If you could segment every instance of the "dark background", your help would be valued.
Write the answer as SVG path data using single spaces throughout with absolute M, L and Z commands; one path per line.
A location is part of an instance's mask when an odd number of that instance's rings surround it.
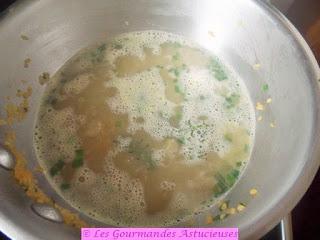
M 320 172 L 319 170 L 312 184 L 305 195 L 292 212 L 293 232 L 294 240 L 320 240 Z M 318 63 L 320 60 L 320 0 L 297 0 L 289 10 L 287 16 L 304 36 L 311 46 L 318 59 Z M 281 234 L 279 225 L 268 234 L 261 240 L 276 240 L 281 239 Z M 0 0 L 0 13 L 4 10 L 16 0 Z M 0 232 L 0 240 L 9 240 L 4 235 Z

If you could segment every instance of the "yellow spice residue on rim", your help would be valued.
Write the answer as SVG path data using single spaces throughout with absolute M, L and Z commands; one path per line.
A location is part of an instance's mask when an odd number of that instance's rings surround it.
M 33 175 L 32 171 L 28 169 L 27 160 L 24 156 L 16 147 L 16 133 L 12 130 L 10 130 L 5 133 L 4 145 L 11 153 L 14 157 L 15 161 L 15 166 L 12 172 L 13 176 L 19 185 L 22 186 L 25 191 L 27 196 L 37 203 L 42 203 L 47 204 L 55 208 L 59 211 L 63 218 L 65 224 L 78 228 L 85 227 L 89 225 L 84 221 L 76 214 L 64 208 L 57 204 L 40 189 L 37 181 Z M 19 104 L 9 103 L 5 106 L 6 112 L 6 116 L 4 119 L 0 119 L 0 126 L 5 126 L 3 125 L 11 126 L 13 123 L 22 121 L 25 117 L 28 111 L 29 107 L 29 102 L 28 98 L 32 95 L 32 88 L 28 87 L 25 91 L 18 90 L 16 96 L 22 98 L 22 100 Z

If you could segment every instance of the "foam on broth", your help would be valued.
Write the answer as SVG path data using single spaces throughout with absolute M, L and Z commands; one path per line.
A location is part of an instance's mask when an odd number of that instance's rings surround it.
M 108 42 L 82 50 L 68 61 L 54 76 L 49 83 L 43 96 L 34 133 L 35 146 L 40 163 L 52 185 L 63 198 L 81 211 L 100 221 L 110 224 L 147 226 L 154 225 L 168 225 L 185 219 L 213 204 L 235 184 L 249 159 L 254 137 L 254 111 L 246 88 L 242 81 L 216 57 L 195 44 L 179 36 L 159 31 L 145 31 L 120 35 Z

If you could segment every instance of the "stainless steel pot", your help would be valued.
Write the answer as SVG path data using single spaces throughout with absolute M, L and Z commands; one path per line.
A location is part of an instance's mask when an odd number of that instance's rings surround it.
M 248 192 L 253 187 L 259 191 L 257 197 L 251 200 L 244 212 L 230 217 L 215 226 L 239 226 L 241 239 L 256 239 L 268 231 L 287 213 L 291 210 L 304 193 L 311 182 L 319 166 L 320 98 L 317 82 L 320 78 L 319 68 L 309 48 L 297 31 L 278 11 L 261 1 L 247 0 L 98 0 L 91 1 L 81 0 L 46 0 L 42 1 L 33 0 L 16 3 L 2 18 L 0 24 L 0 108 L 2 115 L 5 96 L 14 96 L 23 78 L 33 89 L 30 112 L 25 120 L 14 127 L 17 134 L 17 147 L 26 155 L 30 168 L 38 164 L 33 147 L 32 136 L 36 110 L 44 88 L 36 81 L 40 73 L 45 72 L 53 73 L 69 58 L 80 49 L 88 45 L 124 32 L 150 29 L 167 31 L 183 35 L 196 41 L 222 58 L 238 72 L 247 85 L 253 102 L 264 101 L 270 97 L 272 102 L 266 111 L 257 113 L 263 115 L 263 120 L 257 123 L 255 144 L 251 161 L 242 178 L 227 197 L 234 203 L 250 199 Z M 32 201 L 25 196 L 22 189 L 16 184 L 9 171 L 0 168 L 0 229 L 14 239 L 48 239 L 79 239 L 79 232 L 69 227 L 41 218 L 30 208 Z M 52 198 L 66 206 L 50 187 L 45 178 L 40 176 L 40 184 Z M 23 60 L 30 57 L 33 61 L 29 68 L 23 68 Z M 261 86 L 266 83 L 271 87 L 267 93 L 261 91 Z M 1 144 L 6 127 L 0 127 L 0 142 Z M 20 34 L 27 35 L 30 39 L 26 41 L 21 41 Z M 198 220 L 201 226 L 201 215 Z

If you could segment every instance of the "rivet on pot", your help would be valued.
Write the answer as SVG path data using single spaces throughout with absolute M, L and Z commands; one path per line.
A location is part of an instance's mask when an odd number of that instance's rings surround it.
M 63 219 L 61 215 L 58 210 L 53 207 L 46 204 L 35 203 L 31 205 L 31 209 L 38 215 L 43 218 L 51 221 L 59 223 L 63 222 Z
M 15 162 L 15 161 L 11 153 L 6 149 L 0 145 L 0 166 L 8 170 L 12 170 L 14 168 Z

